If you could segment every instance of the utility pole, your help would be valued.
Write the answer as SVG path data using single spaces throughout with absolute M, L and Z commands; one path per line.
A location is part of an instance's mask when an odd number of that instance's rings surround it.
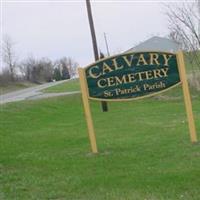
M 197 0 L 198 12 L 198 35 L 200 38 L 200 0 Z
M 86 0 L 86 5 L 87 9 L 88 17 L 90 28 L 92 40 L 93 48 L 94 53 L 95 61 L 99 60 L 99 56 L 98 51 L 96 38 L 94 24 L 92 14 L 90 0 Z M 101 103 L 103 112 L 109 111 L 108 110 L 107 102 L 103 101 Z
M 107 55 L 110 56 L 108 45 L 106 34 L 104 31 L 104 37 L 107 51 Z

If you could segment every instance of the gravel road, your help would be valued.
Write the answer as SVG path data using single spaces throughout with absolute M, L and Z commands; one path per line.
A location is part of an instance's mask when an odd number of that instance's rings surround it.
M 68 81 L 70 80 L 62 80 L 64 81 L 59 81 L 55 82 L 47 83 L 41 85 L 28 88 L 20 90 L 13 92 L 8 93 L 3 95 L 0 95 L 0 104 L 6 104 L 4 103 L 19 101 L 29 99 L 33 99 L 46 98 L 54 96 L 59 96 L 72 94 L 77 93 L 79 93 L 79 91 L 70 92 L 60 93 L 43 93 L 40 91 L 49 87 L 54 86 Z

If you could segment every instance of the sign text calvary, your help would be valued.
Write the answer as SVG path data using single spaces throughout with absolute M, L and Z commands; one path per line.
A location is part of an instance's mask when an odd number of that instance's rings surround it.
M 180 83 L 176 54 L 165 52 L 131 52 L 103 59 L 89 66 L 85 70 L 85 76 L 87 81 L 89 96 L 90 99 L 103 100 L 109 101 L 122 100 L 128 100 L 139 97 L 152 95 L 169 88 Z

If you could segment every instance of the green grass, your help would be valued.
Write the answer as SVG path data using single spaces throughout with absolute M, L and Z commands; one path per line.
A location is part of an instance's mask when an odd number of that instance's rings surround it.
M 33 83 L 27 82 L 12 82 L 14 83 L 9 83 L 5 85 L 0 85 L 0 95 L 15 91 L 22 89 L 24 89 L 30 87 L 32 87 L 38 85 Z
M 72 80 L 68 80 L 70 81 L 61 84 L 50 87 L 42 91 L 45 93 L 59 93 L 64 92 L 79 91 L 80 89 L 79 79 L 74 79 Z
M 195 52 L 197 53 L 194 52 L 190 53 L 186 53 L 184 54 L 185 60 L 186 69 L 188 73 L 195 72 L 199 72 L 200 70 L 200 68 L 196 62 L 193 66 L 191 63 L 190 57 L 191 57 L 196 60 L 197 59 L 199 60 L 200 55 L 200 51 Z
M 160 99 L 150 98 L 142 100 L 122 103 L 109 103 L 109 112 L 105 113 L 101 112 L 100 103 L 96 102 L 91 103 L 99 151 L 98 155 L 91 155 L 87 134 L 87 130 L 80 95 L 71 96 L 6 104 L 1 106 L 0 117 L 0 200 L 7 200 L 57 199 L 68 200 L 180 200 L 200 200 L 200 144 L 192 145 L 189 140 L 188 128 L 182 98 Z M 196 120 L 197 132 L 200 133 L 200 98 L 193 98 L 194 115 Z

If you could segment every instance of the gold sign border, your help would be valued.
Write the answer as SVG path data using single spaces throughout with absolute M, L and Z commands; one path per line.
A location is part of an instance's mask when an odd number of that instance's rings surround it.
M 123 98 L 108 99 L 91 97 L 89 94 L 89 90 L 88 93 L 88 98 L 95 101 L 115 102 L 132 101 L 137 100 L 154 96 L 160 94 L 176 87 L 180 85 L 181 83 L 181 79 L 177 84 L 173 85 L 172 86 L 157 92 L 154 92 L 150 94 L 144 95 L 139 97 Z M 86 82 L 87 84 L 86 74 L 86 70 L 92 66 L 101 62 L 115 57 L 120 56 L 128 55 L 132 53 L 149 53 L 147 52 L 156 53 L 164 53 L 174 55 L 176 56 L 177 64 L 178 67 L 178 58 L 176 53 L 174 53 L 163 51 L 133 51 L 135 52 L 130 52 L 118 54 L 101 59 L 96 62 L 93 63 L 89 65 L 84 68 L 81 68 L 84 70 L 84 74 Z

